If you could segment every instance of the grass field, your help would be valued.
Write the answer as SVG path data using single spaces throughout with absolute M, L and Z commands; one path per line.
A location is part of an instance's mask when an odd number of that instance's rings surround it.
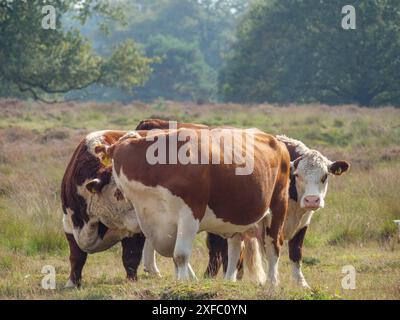
M 367 109 L 350 106 L 330 107 L 318 105 L 275 107 L 268 105 L 250 106 L 228 105 L 200 105 L 159 101 L 151 105 L 136 103 L 128 105 L 87 103 L 83 104 L 70 103 L 46 105 L 10 100 L 0 100 L 0 299 L 186 299 L 400 299 L 400 245 L 393 220 L 400 219 L 398 196 L 400 184 L 400 108 Z M 78 142 L 90 131 L 102 129 L 134 129 L 140 120 L 151 117 L 217 125 L 231 125 L 239 127 L 256 127 L 270 133 L 287 135 L 304 141 L 308 146 L 318 149 L 333 160 L 345 159 L 353 163 L 349 175 L 331 179 L 326 207 L 314 216 L 305 244 L 304 275 L 314 290 L 308 293 L 292 285 L 286 248 L 280 265 L 282 286 L 273 291 L 269 286 L 259 287 L 246 280 L 233 284 L 221 280 L 200 280 L 194 283 L 178 284 L 174 281 L 171 261 L 158 256 L 158 263 L 163 275 L 162 279 L 148 277 L 141 270 L 138 283 L 126 283 L 121 260 L 121 248 L 117 246 L 106 252 L 90 256 L 84 270 L 82 290 L 63 290 L 69 271 L 68 250 L 61 223 L 62 213 L 59 196 L 61 178 L 71 155 Z M 208 257 L 204 242 L 204 234 L 199 234 L 191 262 L 200 279 L 206 267 Z M 41 288 L 42 268 L 46 265 L 54 265 L 57 273 L 57 290 L 45 290 Z M 342 285 L 342 266 L 353 265 L 356 270 L 356 290 L 343 290 Z

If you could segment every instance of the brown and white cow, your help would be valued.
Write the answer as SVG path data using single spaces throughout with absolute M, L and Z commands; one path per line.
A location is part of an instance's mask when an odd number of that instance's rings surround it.
M 191 129 L 183 128 L 170 131 L 135 131 L 129 133 L 108 149 L 106 153 L 113 161 L 113 177 L 124 195 L 134 206 L 141 229 L 156 250 L 164 256 L 173 257 L 178 281 L 188 279 L 191 273 L 188 263 L 195 235 L 201 231 L 208 231 L 228 237 L 230 262 L 228 266 L 229 279 L 236 277 L 236 264 L 239 259 L 242 239 L 241 234 L 251 229 L 270 214 L 272 218 L 268 229 L 273 248 L 271 258 L 277 262 L 282 242 L 282 228 L 288 204 L 288 194 L 290 167 L 290 156 L 284 144 L 273 137 L 257 130 L 221 129 Z M 221 135 L 229 132 L 234 136 L 238 133 L 246 143 L 239 143 L 233 151 L 237 155 L 246 155 L 246 168 L 249 158 L 252 162 L 252 170 L 245 174 L 238 174 L 243 168 L 236 162 L 224 163 L 227 148 L 225 144 L 221 144 Z M 224 159 L 217 164 L 206 162 L 200 164 L 196 161 L 206 155 L 208 159 L 214 159 L 214 153 L 218 154 L 219 160 Z M 186 159 L 185 163 L 175 160 L 179 153 Z M 154 158 L 165 157 L 167 162 L 154 162 Z M 155 141 L 163 141 L 165 148 L 159 146 Z M 251 151 L 247 147 L 247 141 L 251 141 Z M 149 159 L 149 150 L 153 152 L 153 159 Z
M 309 287 L 301 270 L 302 251 L 304 238 L 312 217 L 315 211 L 325 206 L 325 197 L 327 192 L 329 176 L 339 176 L 349 170 L 350 164 L 345 161 L 339 161 L 333 162 L 329 160 L 318 151 L 309 149 L 304 143 L 284 136 L 277 136 L 277 139 L 285 144 L 290 154 L 292 165 L 289 193 L 290 197 L 288 211 L 284 225 L 284 239 L 288 241 L 289 251 L 289 255 L 292 265 L 292 272 L 295 282 L 302 287 Z M 208 234 L 207 242 L 209 249 L 209 262 L 206 273 L 206 277 L 215 277 L 217 274 L 222 264 L 227 265 L 229 258 L 228 259 L 227 241 L 218 235 Z
M 96 149 L 99 145 L 110 146 L 127 133 L 126 131 L 104 130 L 91 133 L 81 141 L 75 150 L 65 171 L 61 187 L 61 197 L 64 214 L 63 221 L 63 226 L 70 249 L 70 259 L 71 271 L 66 287 L 79 287 L 81 283 L 82 271 L 87 258 L 87 254 L 104 251 L 121 241 L 123 250 L 122 260 L 129 279 L 133 280 L 137 279 L 137 271 L 143 249 L 144 269 L 146 273 L 160 276 L 160 273 L 155 263 L 154 250 L 149 242 L 145 242 L 144 236 L 138 227 L 133 206 L 120 198 L 111 174 L 111 166 L 102 164 Z M 146 130 L 163 127 L 168 128 L 168 122 L 161 120 L 149 120 L 140 122 L 136 130 Z M 182 123 L 178 125 L 191 127 L 191 124 Z
M 116 186 L 112 178 L 111 167 L 102 164 L 96 151 L 96 145 L 111 145 L 127 132 L 107 130 L 91 133 L 84 139 L 80 143 L 73 154 L 63 177 L 61 188 L 62 207 L 64 212 L 63 225 L 70 249 L 70 257 L 71 271 L 66 287 L 79 287 L 81 282 L 82 270 L 87 258 L 87 254 L 106 250 L 118 242 L 122 240 L 123 255 L 122 260 L 129 279 L 135 280 L 137 276 L 137 269 L 140 261 L 145 238 L 141 232 L 132 205 L 119 197 Z

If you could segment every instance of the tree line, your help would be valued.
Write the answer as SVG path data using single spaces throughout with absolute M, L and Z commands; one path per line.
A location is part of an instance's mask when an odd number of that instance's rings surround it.
M 130 100 L 135 99 L 150 101 L 158 99 L 204 101 L 223 101 L 245 103 L 313 103 L 342 104 L 355 103 L 363 106 L 400 105 L 399 79 L 400 75 L 400 3 L 395 0 L 354 1 L 356 28 L 346 29 L 342 27 L 342 9 L 350 1 L 336 0 L 124 0 L 117 1 L 97 0 L 76 1 L 72 0 L 32 0 L 28 1 L 2 0 L 0 4 L 0 95 L 48 101 L 60 99 Z M 57 27 L 54 31 L 41 28 L 42 7 L 51 3 L 57 10 Z

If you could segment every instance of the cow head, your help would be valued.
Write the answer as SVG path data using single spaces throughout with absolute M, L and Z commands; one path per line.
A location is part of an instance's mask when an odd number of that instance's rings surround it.
M 291 164 L 291 183 L 295 186 L 297 193 L 297 199 L 301 208 L 312 210 L 316 210 L 324 207 L 325 203 L 325 197 L 327 192 L 329 176 L 339 176 L 349 170 L 350 164 L 345 161 L 337 161 L 333 162 L 329 160 L 316 150 L 308 150 L 308 151 L 295 160 Z
M 79 190 L 80 195 L 85 198 L 87 203 L 87 212 L 89 216 L 93 215 L 102 217 L 103 219 L 109 217 L 110 220 L 105 224 L 111 227 L 118 219 L 118 215 L 122 215 L 134 209 L 129 202 L 125 201 L 121 192 L 118 188 L 112 176 L 111 167 L 109 167 L 101 171 L 95 179 L 86 180 L 85 182 Z M 114 222 L 113 219 L 117 219 Z
M 124 198 L 121 192 L 118 188 L 112 176 L 111 167 L 101 172 L 97 178 L 90 180 L 86 181 L 85 186 L 86 189 L 90 194 L 95 195 L 99 198 L 105 198 L 112 202 L 119 201 L 123 200 Z

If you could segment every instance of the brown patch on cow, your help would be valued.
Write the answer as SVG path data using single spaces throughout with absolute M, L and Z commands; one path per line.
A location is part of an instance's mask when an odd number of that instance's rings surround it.
M 205 272 L 204 277 L 209 278 L 215 278 L 220 270 L 221 265 L 223 266 L 223 270 L 224 274 L 226 273 L 228 261 L 228 249 L 227 240 L 217 235 L 208 232 L 206 242 L 209 253 L 209 262 L 207 268 Z
M 70 252 L 70 257 L 69 257 L 71 268 L 70 275 L 69 279 L 73 282 L 73 284 L 79 287 L 81 286 L 82 270 L 85 264 L 87 257 L 87 253 L 81 250 L 77 244 L 73 235 L 65 233 L 67 239 L 69 244 Z
M 289 257 L 291 261 L 298 263 L 300 263 L 302 259 L 302 252 L 303 244 L 306 232 L 308 228 L 309 227 L 305 226 L 299 231 L 297 233 L 288 243 L 289 247 Z
M 120 191 L 122 190 L 117 189 L 114 194 L 114 197 L 119 201 L 120 201 L 124 200 L 124 196 L 122 192 Z
M 87 179 L 93 179 L 97 177 L 97 174 L 101 166 L 99 159 L 94 156 L 89 152 L 85 142 L 84 139 L 78 146 L 71 158 L 64 175 L 61 186 L 61 193 L 62 207 L 65 214 L 67 214 L 66 208 L 73 210 L 72 221 L 75 227 L 83 227 L 84 223 L 88 221 L 89 218 L 86 211 L 87 209 L 87 205 L 85 199 L 77 193 L 77 187 L 82 185 Z
M 123 239 L 122 242 L 122 258 L 123 264 L 127 274 L 127 278 L 132 281 L 137 281 L 137 270 L 141 261 L 142 253 L 145 241 L 145 238 L 143 234 L 136 234 L 131 237 Z

